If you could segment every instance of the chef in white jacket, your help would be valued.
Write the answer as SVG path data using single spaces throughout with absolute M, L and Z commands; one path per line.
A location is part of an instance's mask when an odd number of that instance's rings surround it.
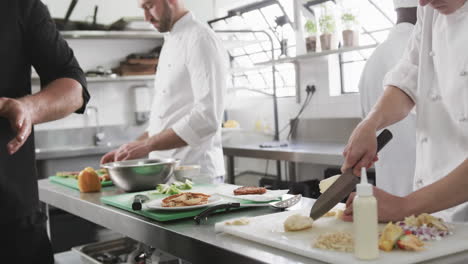
M 416 152 L 415 186 L 418 190 L 404 197 L 395 196 L 379 189 L 374 191 L 379 203 L 379 217 L 380 221 L 399 220 L 406 216 L 413 214 L 439 212 L 435 214 L 447 221 L 468 221 L 468 147 L 468 54 L 467 50 L 468 36 L 468 0 L 420 0 L 421 5 L 418 9 L 418 21 L 404 56 L 395 68 L 387 74 L 384 83 L 386 88 L 383 95 L 367 117 L 353 132 L 344 153 L 346 161 L 341 170 L 353 168 L 355 173 L 359 175 L 359 168 L 371 165 L 376 156 L 376 143 L 375 136 L 377 131 L 403 119 L 416 105 L 416 137 L 417 141 Z M 345 213 L 348 220 L 352 213 L 352 206 L 350 202 Z
M 118 149 L 106 154 L 102 159 L 101 163 L 142 158 L 148 156 L 156 158 L 176 158 L 181 160 L 181 165 L 201 165 L 201 175 L 209 178 L 213 182 L 222 182 L 225 172 L 221 141 L 221 126 L 225 95 L 228 58 L 225 50 L 213 31 L 207 25 L 196 20 L 192 13 L 185 8 L 182 0 L 139 0 L 140 7 L 144 10 L 146 20 L 162 33 L 167 32 L 163 48 L 161 52 L 154 85 L 155 92 L 148 131 L 135 141 L 124 145 Z
M 418 0 L 394 0 L 394 6 L 397 13 L 397 23 L 390 33 L 387 39 L 380 45 L 376 49 L 368 60 L 361 76 L 359 87 L 363 117 L 367 116 L 372 108 L 383 93 L 383 81 L 385 74 L 391 70 L 398 62 L 402 57 L 409 40 L 412 34 L 417 18 L 417 10 Z M 383 190 L 392 194 L 400 196 L 406 195 L 412 192 L 416 157 L 416 118 L 414 113 L 408 115 L 405 119 L 388 127 L 395 134 L 392 142 L 385 147 L 379 154 L 379 161 L 375 163 L 376 179 L 376 185 Z

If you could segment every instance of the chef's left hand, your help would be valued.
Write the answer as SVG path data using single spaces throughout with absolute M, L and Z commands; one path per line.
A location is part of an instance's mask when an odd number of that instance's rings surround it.
M 405 217 L 409 215 L 405 207 L 406 203 L 405 198 L 393 195 L 382 190 L 378 188 L 374 187 L 373 190 L 375 198 L 376 196 L 377 202 L 378 218 L 379 222 L 400 221 Z M 346 209 L 343 215 L 343 220 L 349 222 L 353 221 L 353 200 L 357 193 L 352 193 L 349 197 L 346 203 Z
M 148 140 L 139 140 L 141 141 L 136 141 L 126 144 L 122 145 L 116 152 L 114 156 L 114 160 L 116 161 L 120 161 L 138 159 L 147 157 L 151 150 Z
M 19 100 L 10 98 L 0 98 L 0 116 L 5 118 L 9 121 L 12 128 L 16 133 L 16 135 L 7 145 L 7 149 L 10 155 L 12 155 L 18 151 L 23 145 L 26 141 L 30 135 L 32 130 L 32 119 L 31 112 L 27 105 L 23 102 Z

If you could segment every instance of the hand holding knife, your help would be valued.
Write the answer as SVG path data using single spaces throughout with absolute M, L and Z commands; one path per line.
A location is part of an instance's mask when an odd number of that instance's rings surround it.
M 322 216 L 330 210 L 343 199 L 351 193 L 360 180 L 357 176 L 353 174 L 353 168 L 350 168 L 338 178 L 338 180 L 334 183 L 317 199 L 312 208 L 310 212 L 310 217 L 315 220 Z M 393 135 L 389 130 L 385 129 L 377 138 L 377 153 L 392 139 Z

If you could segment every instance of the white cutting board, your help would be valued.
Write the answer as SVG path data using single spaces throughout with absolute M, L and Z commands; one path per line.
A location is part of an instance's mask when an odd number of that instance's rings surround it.
M 314 223 L 312 228 L 304 231 L 294 232 L 284 232 L 283 224 L 287 217 L 294 214 L 309 215 L 309 209 L 300 209 L 302 210 L 290 211 L 250 218 L 250 224 L 243 226 L 236 226 L 226 225 L 222 222 L 215 225 L 216 231 L 226 233 L 297 254 L 318 260 L 331 263 L 341 263 L 345 264 L 356 263 L 400 264 L 420 262 L 468 250 L 468 224 L 453 224 L 454 230 L 453 235 L 445 237 L 441 241 L 427 242 L 425 246 L 426 250 L 418 252 L 411 252 L 396 250 L 389 252 L 380 251 L 379 259 L 372 261 L 360 261 L 356 259 L 352 253 L 346 253 L 313 248 L 312 245 L 320 234 L 340 231 L 353 233 L 353 227 L 351 223 L 336 219 L 335 217 L 321 218 Z M 379 225 L 382 230 L 384 225 Z

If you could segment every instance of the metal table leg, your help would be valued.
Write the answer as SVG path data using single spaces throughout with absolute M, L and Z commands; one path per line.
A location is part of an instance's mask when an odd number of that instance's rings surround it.
M 47 216 L 46 227 L 47 234 L 50 240 L 52 239 L 51 237 L 50 222 L 49 205 L 47 203 L 43 203 L 44 205 L 44 212 L 46 215 Z
M 227 156 L 227 173 L 228 183 L 233 184 L 235 184 L 235 169 L 234 171 L 235 165 L 234 156 Z

